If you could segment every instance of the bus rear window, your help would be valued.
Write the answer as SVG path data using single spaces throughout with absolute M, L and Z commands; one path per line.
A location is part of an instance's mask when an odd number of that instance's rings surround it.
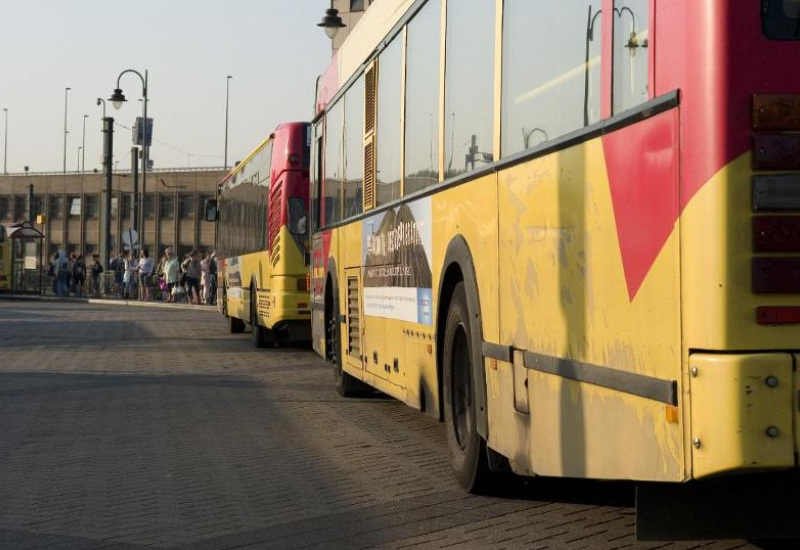
M 800 0 L 762 0 L 762 24 L 764 33 L 767 38 L 775 40 L 800 40 Z

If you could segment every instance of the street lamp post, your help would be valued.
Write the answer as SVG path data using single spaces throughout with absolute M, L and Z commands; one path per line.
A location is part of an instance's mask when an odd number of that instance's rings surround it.
M 145 230 L 144 223 L 144 201 L 146 186 L 146 182 L 148 155 L 149 150 L 147 138 L 147 131 L 148 127 L 147 116 L 148 92 L 148 72 L 146 69 L 143 75 L 134 69 L 126 69 L 119 74 L 117 81 L 117 86 L 110 99 L 116 109 L 120 109 L 123 103 L 127 101 L 120 87 L 120 81 L 123 75 L 127 73 L 132 73 L 138 76 L 142 82 L 143 90 L 143 106 L 142 157 L 141 161 L 142 171 L 142 177 L 141 196 L 139 212 L 139 223 L 140 233 L 139 242 L 140 248 L 143 247 Z
M 76 172 L 80 172 L 81 164 L 81 155 L 83 148 L 84 147 L 80 146 L 77 149 Z
M 68 129 L 67 125 L 68 101 L 68 92 L 72 89 L 69 87 L 65 87 L 65 98 L 64 121 L 64 133 L 63 156 L 63 173 L 66 173 L 67 143 L 67 139 Z
M 4 143 L 4 171 L 3 169 L 4 174 L 7 174 L 7 153 L 8 131 L 8 108 L 3 108 L 5 119 Z
M 317 24 L 317 26 L 323 28 L 329 39 L 333 40 L 338 33 L 340 29 L 346 26 L 338 14 L 338 10 L 333 7 L 333 0 L 331 0 L 331 7 L 325 11 L 326 13 L 321 22 Z
M 85 152 L 86 148 L 85 147 L 86 125 L 86 120 L 90 115 L 83 115 L 83 120 L 82 143 L 82 148 L 81 167 L 80 169 L 81 173 L 85 172 Z
M 103 145 L 103 166 L 105 177 L 105 186 L 103 192 L 103 198 L 100 219 L 102 230 L 100 238 L 100 260 L 105 269 L 109 267 L 111 247 L 112 243 L 111 234 L 111 206 L 112 184 L 113 156 L 113 128 L 114 118 L 106 116 L 106 102 L 101 98 L 97 98 L 97 106 L 102 104 L 103 110 L 103 134 L 104 138 Z
M 233 78 L 231 74 L 226 77 L 226 92 L 225 115 L 225 129 L 224 152 L 224 169 L 227 170 L 228 150 L 228 126 L 229 104 L 229 84 L 231 79 Z

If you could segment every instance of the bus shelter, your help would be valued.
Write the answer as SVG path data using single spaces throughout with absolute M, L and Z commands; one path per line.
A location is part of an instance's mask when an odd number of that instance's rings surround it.
M 43 282 L 43 262 L 42 258 L 44 235 L 28 221 L 5 225 L 5 237 L 0 246 L 1 263 L 0 272 L 3 276 L 5 284 L 0 285 L 0 290 L 8 291 L 19 294 L 41 294 Z

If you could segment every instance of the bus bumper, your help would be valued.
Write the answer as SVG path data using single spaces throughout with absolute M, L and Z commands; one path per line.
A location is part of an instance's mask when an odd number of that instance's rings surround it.
M 751 539 L 800 538 L 800 498 L 800 470 L 796 469 L 798 410 L 798 377 L 794 367 L 797 357 L 788 352 L 740 354 L 691 354 L 689 362 L 690 433 L 687 438 L 691 453 L 691 479 L 685 483 L 671 484 L 645 483 L 637 486 L 636 515 L 638 540 Z
M 795 357 L 788 353 L 756 353 L 750 354 L 694 354 L 689 357 L 690 381 L 691 432 L 689 442 L 692 455 L 692 478 L 700 479 L 723 474 L 761 470 L 787 469 L 794 466 L 797 438 L 794 429 L 798 409 L 797 396 L 797 378 L 794 368 Z

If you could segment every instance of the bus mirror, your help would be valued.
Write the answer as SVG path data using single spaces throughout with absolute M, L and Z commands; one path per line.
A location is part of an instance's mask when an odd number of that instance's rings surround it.
M 219 215 L 218 204 L 218 200 L 210 199 L 205 201 L 205 221 L 212 222 L 218 221 Z

